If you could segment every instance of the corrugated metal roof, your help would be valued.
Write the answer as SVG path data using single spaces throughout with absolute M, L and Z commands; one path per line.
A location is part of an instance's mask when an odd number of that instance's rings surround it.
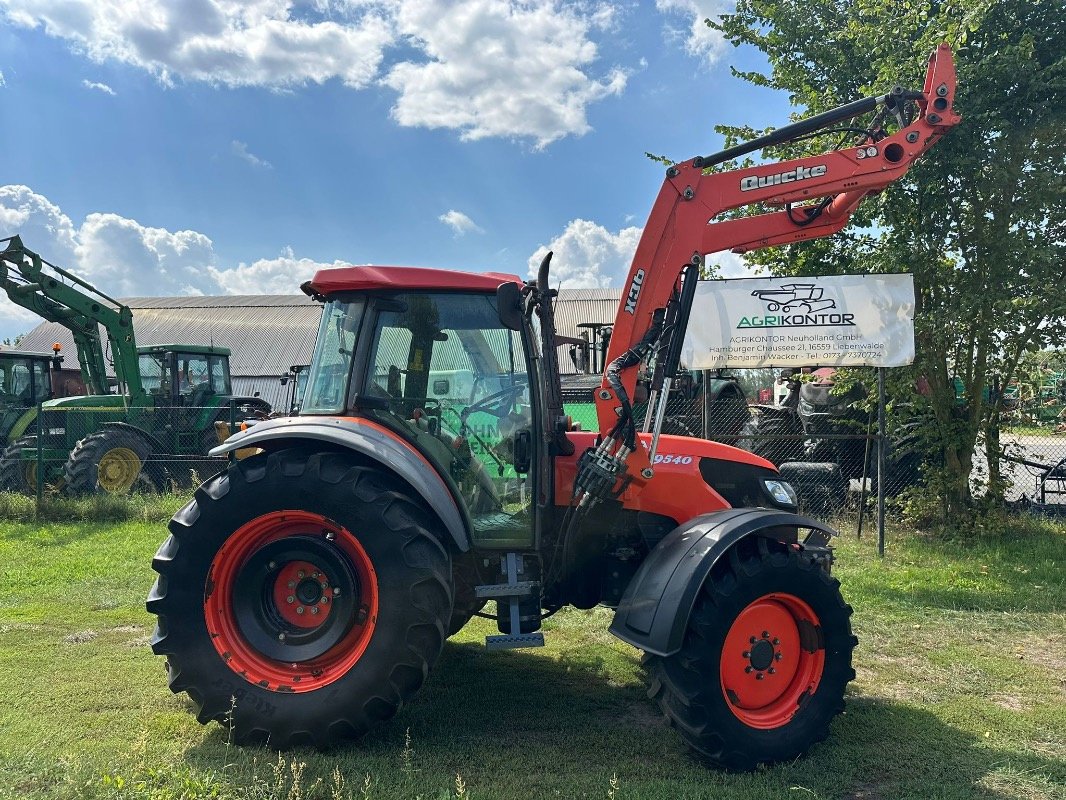
M 303 296 L 226 296 L 222 297 L 137 298 L 124 300 L 132 309 L 138 345 L 178 343 L 227 347 L 231 350 L 231 371 L 234 376 L 282 375 L 291 365 L 309 363 L 322 307 Z M 61 343 L 69 365 L 78 363 L 70 331 L 57 323 L 44 323 L 29 333 L 19 344 L 27 349 L 50 349 L 53 342 Z
M 234 308 L 294 306 L 311 306 L 321 308 L 315 301 L 303 294 L 291 295 L 243 295 L 152 297 L 139 297 L 125 298 L 121 302 L 133 309 L 168 308 Z
M 276 388 L 266 380 L 274 381 L 292 365 L 309 363 L 318 327 L 321 305 L 302 295 L 230 295 L 224 296 L 140 297 L 121 300 L 132 309 L 138 345 L 181 343 L 227 347 L 231 350 L 231 371 L 235 380 L 248 377 L 266 400 Z M 622 289 L 563 289 L 556 303 L 557 332 L 567 336 L 579 336 L 578 322 L 607 322 L 614 319 Z M 69 366 L 77 366 L 77 353 L 68 329 L 54 323 L 42 323 L 20 341 L 20 348 L 49 352 L 54 341 L 61 344 Z M 573 371 L 566 348 L 558 352 L 562 372 Z

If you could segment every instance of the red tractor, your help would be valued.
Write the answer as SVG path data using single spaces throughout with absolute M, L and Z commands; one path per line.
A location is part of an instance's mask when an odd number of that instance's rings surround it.
M 175 516 L 152 564 L 159 574 L 146 606 L 158 619 L 152 649 L 166 658 L 170 689 L 190 695 L 200 721 L 229 724 L 236 742 L 326 746 L 359 736 L 394 714 L 422 686 L 446 639 L 493 600 L 500 634 L 486 638 L 490 649 L 542 646 L 541 619 L 565 606 L 617 608 L 610 632 L 646 653 L 652 695 L 690 746 L 707 762 L 737 770 L 795 757 L 826 736 L 853 675 L 851 613 L 830 573 L 832 529 L 796 513 L 796 494 L 767 460 L 727 445 L 660 433 L 704 252 L 760 248 L 824 236 L 841 229 L 861 200 L 903 175 L 912 162 L 960 120 L 952 108 L 956 80 L 950 52 L 944 44 L 931 57 L 924 89 L 862 99 L 727 151 L 671 166 L 638 246 L 616 319 L 597 401 L 598 432 L 571 431 L 562 404 L 547 257 L 537 279 L 414 268 L 353 267 L 320 271 L 303 289 L 325 305 L 299 416 L 261 422 L 211 452 L 261 449 L 205 482 Z M 715 173 L 708 168 L 767 146 L 803 138 L 838 122 L 878 111 L 855 145 L 795 160 Z M 637 431 L 630 402 L 639 366 L 654 364 L 645 430 Z M 716 222 L 723 211 L 753 204 L 779 205 L 779 210 Z M 881 124 L 893 116 L 900 129 L 890 135 Z

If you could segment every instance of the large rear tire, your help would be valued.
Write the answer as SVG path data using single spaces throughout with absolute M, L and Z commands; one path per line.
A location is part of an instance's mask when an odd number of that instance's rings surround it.
M 452 609 L 450 558 L 441 541 L 438 522 L 398 479 L 378 467 L 363 464 L 348 454 L 291 449 L 247 458 L 207 481 L 169 524 L 170 534 L 152 561 L 158 576 L 146 606 L 158 619 L 152 645 L 155 654 L 166 655 L 170 689 L 189 693 L 201 724 L 214 720 L 229 725 L 237 743 L 265 741 L 277 749 L 305 743 L 322 747 L 361 736 L 375 724 L 393 716 L 422 685 L 442 649 Z
M 702 590 L 690 619 L 681 651 L 669 657 L 645 656 L 650 679 L 650 693 L 699 759 L 716 766 L 745 771 L 762 764 L 794 759 L 827 736 L 831 719 L 844 708 L 844 689 L 855 674 L 851 666 L 851 652 L 857 643 L 850 626 L 851 609 L 840 596 L 839 583 L 803 554 L 760 536 L 743 540 L 717 565 Z
M 73 496 L 93 494 L 127 494 L 133 492 L 154 493 L 159 491 L 159 485 L 153 474 L 157 466 L 150 462 L 152 451 L 148 442 L 138 434 L 124 428 L 106 428 L 79 440 L 63 467 L 64 493 Z
M 476 586 L 485 582 L 480 577 L 477 567 L 477 554 L 470 552 L 453 559 L 454 599 L 453 608 L 448 627 L 449 638 L 462 630 L 472 617 L 483 609 L 487 601 L 476 596 Z
M 5 449 L 0 457 L 0 491 L 7 491 L 25 494 L 33 494 L 36 490 L 36 479 L 37 467 L 36 462 L 22 460 L 22 450 L 27 447 L 35 446 L 35 439 L 24 437 L 17 440 Z

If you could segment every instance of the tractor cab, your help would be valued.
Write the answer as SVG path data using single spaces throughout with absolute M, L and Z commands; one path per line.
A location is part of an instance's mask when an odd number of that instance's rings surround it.
M 360 416 L 407 442 L 442 476 L 469 511 L 476 544 L 491 547 L 529 546 L 533 541 L 532 428 L 535 399 L 530 390 L 528 332 L 511 331 L 500 322 L 495 291 L 502 282 L 519 282 L 514 276 L 469 274 L 436 270 L 357 267 L 325 273 L 347 288 L 358 284 L 360 290 L 324 294 L 325 306 L 299 415 Z M 418 286 L 420 276 L 433 285 Z
M 13 426 L 27 410 L 42 402 L 50 399 L 53 395 L 50 368 L 55 357 L 49 354 L 11 350 L 1 350 L 0 355 L 0 443 L 5 442 Z
M 232 395 L 229 365 L 230 350 L 226 348 L 210 346 L 172 345 L 152 345 L 138 348 L 139 371 L 144 389 L 152 399 L 154 405 L 198 407 L 218 404 L 209 398 Z

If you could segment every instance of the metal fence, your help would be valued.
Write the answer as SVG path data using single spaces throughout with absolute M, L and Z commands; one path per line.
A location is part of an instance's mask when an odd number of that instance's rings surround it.
M 205 407 L 165 406 L 131 409 L 111 404 L 120 398 L 109 398 L 94 405 L 33 410 L 8 430 L 9 443 L 0 455 L 0 489 L 36 494 L 187 490 L 225 466 L 226 460 L 207 453 L 244 421 L 262 416 L 252 409 L 232 403 Z M 709 392 L 679 393 L 669 399 L 662 432 L 719 441 L 751 451 L 777 465 L 799 491 L 803 509 L 816 517 L 869 508 L 878 488 L 880 442 L 874 413 L 844 403 L 836 413 L 806 413 L 768 403 L 747 405 Z M 1065 402 L 1052 412 L 1036 415 L 1020 404 L 1005 414 L 999 440 L 1004 453 L 998 464 L 1007 500 L 1034 511 L 1066 511 L 1066 426 L 1062 419 Z M 920 422 L 890 416 L 883 452 L 884 496 L 890 504 L 925 489 L 935 457 L 923 441 Z M 594 430 L 597 423 L 591 388 L 564 390 L 564 409 L 583 429 Z M 974 492 L 981 494 L 991 474 L 983 446 L 974 452 Z M 648 412 L 646 398 L 634 404 L 638 428 Z M 1041 399 L 1041 408 L 1050 408 L 1049 398 Z
M 99 493 L 185 491 L 226 466 L 226 457 L 212 457 L 207 454 L 245 420 L 258 417 L 253 408 L 227 402 L 211 406 L 168 406 L 124 407 L 119 396 L 88 398 L 79 406 L 58 408 L 40 407 L 26 411 L 7 433 L 8 442 L 0 455 L 0 490 L 43 496 L 57 494 L 75 496 Z

